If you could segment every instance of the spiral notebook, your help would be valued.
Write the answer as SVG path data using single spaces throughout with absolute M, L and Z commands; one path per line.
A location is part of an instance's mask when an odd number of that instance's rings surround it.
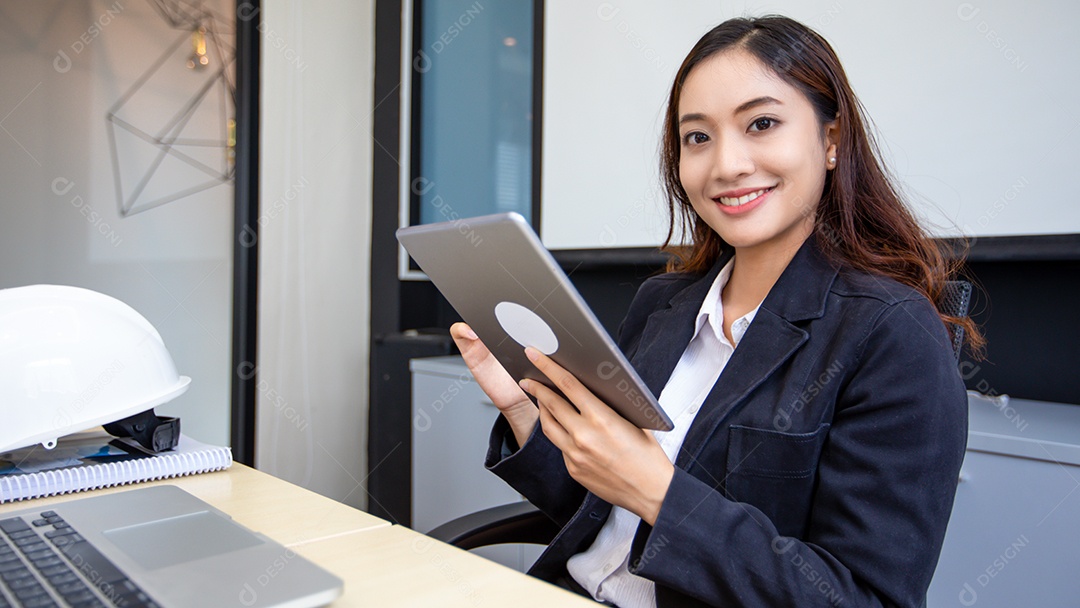
M 231 448 L 207 445 L 181 434 L 177 448 L 168 452 L 152 455 L 130 440 L 116 438 L 100 429 L 64 436 L 51 451 L 37 445 L 0 454 L 0 503 L 29 499 L 226 469 L 232 464 Z

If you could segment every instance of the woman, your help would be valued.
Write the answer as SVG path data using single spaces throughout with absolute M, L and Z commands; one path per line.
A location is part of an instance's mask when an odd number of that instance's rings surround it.
M 955 364 L 946 323 L 960 321 L 977 347 L 981 338 L 970 322 L 941 315 L 933 305 L 952 269 L 905 208 L 881 167 L 844 72 L 829 44 L 808 28 L 784 17 L 728 20 L 703 36 L 682 64 L 671 91 L 663 135 L 662 167 L 672 224 L 665 248 L 681 223 L 693 245 L 670 264 L 669 272 L 643 283 L 620 329 L 619 344 L 676 425 L 670 433 L 641 431 L 622 419 L 555 363 L 530 347 L 525 353 L 568 399 L 535 381 L 515 383 L 464 323 L 450 328 L 468 366 L 502 413 L 493 430 L 487 465 L 564 528 L 530 572 L 618 606 L 922 606 L 949 518 L 966 436 L 966 395 Z

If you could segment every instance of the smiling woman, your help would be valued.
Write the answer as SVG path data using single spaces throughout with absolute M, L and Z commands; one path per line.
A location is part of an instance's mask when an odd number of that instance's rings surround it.
M 712 266 L 725 244 L 739 248 L 758 239 L 764 245 L 788 250 L 787 260 L 812 229 L 825 254 L 839 264 L 890 277 L 915 289 L 932 302 L 940 301 L 946 281 L 959 270 L 963 260 L 947 257 L 919 224 L 884 171 L 874 138 L 866 127 L 861 107 L 831 46 L 817 33 L 785 17 L 732 21 L 702 38 L 681 65 L 671 92 L 662 137 L 661 171 L 672 217 L 665 247 L 677 256 L 667 269 L 700 273 Z M 971 321 L 941 314 L 943 322 L 961 325 L 976 353 L 983 347 L 982 336 Z M 690 233 L 690 250 L 671 245 L 678 225 Z M 782 199 L 755 214 L 748 213 L 768 199 Z M 721 222 L 714 218 L 726 216 L 745 220 Z M 765 194 L 743 200 L 761 189 Z
M 740 249 L 740 256 L 756 251 L 766 256 L 779 249 L 792 255 L 813 230 L 816 203 L 821 197 L 826 169 L 835 166 L 837 128 L 834 120 L 823 127 L 808 99 L 797 89 L 784 81 L 749 52 L 733 50 L 708 58 L 687 77 L 678 102 L 680 142 L 679 180 L 697 216 L 728 244 Z
M 854 95 L 832 48 L 818 34 L 789 18 L 729 19 L 704 35 L 680 66 L 671 90 L 663 133 L 662 166 L 671 218 L 667 247 L 678 255 L 666 273 L 644 282 L 620 328 L 619 345 L 675 425 L 671 432 L 643 431 L 624 421 L 566 370 L 532 347 L 525 353 L 560 392 L 532 380 L 517 385 L 464 323 L 450 328 L 466 363 L 501 413 L 491 435 L 487 465 L 564 528 L 529 572 L 594 598 L 621 606 L 922 606 L 941 548 L 965 445 L 967 400 L 953 354 L 947 323 L 961 323 L 975 347 L 982 341 L 973 324 L 939 312 L 934 305 L 952 268 L 901 201 L 881 166 Z M 689 232 L 690 248 L 670 247 L 679 225 Z

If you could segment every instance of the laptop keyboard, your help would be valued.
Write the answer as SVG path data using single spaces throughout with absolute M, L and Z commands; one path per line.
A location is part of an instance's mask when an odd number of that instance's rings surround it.
M 157 608 L 156 604 L 101 553 L 53 511 L 44 511 L 30 524 L 18 517 L 0 519 L 0 608 L 19 606 L 26 608 L 69 606 L 75 608 L 104 608 L 110 606 L 129 608 Z

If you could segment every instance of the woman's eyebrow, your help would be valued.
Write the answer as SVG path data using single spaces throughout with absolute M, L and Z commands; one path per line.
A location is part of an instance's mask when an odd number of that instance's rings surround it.
M 734 114 L 739 114 L 759 106 L 773 104 L 783 105 L 781 101 L 769 96 L 763 96 L 745 102 L 737 107 Z
M 689 113 L 691 114 L 686 114 L 680 117 L 679 124 L 681 125 L 690 122 L 699 121 L 703 121 L 707 120 L 707 116 L 702 113 Z
M 763 105 L 771 105 L 769 104 L 784 105 L 781 101 L 770 96 L 764 96 L 752 99 L 743 103 L 736 108 L 734 114 L 739 114 Z M 699 121 L 705 121 L 709 118 L 703 113 L 688 113 L 680 117 L 679 122 L 680 125 L 690 122 Z

